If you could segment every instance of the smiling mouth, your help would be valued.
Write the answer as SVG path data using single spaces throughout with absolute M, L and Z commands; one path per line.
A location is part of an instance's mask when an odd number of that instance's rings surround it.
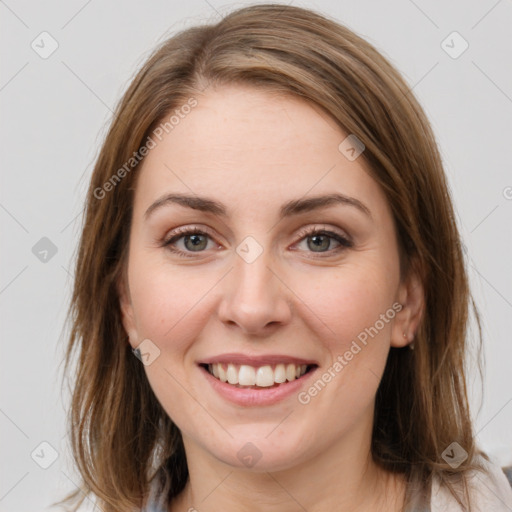
M 265 365 L 257 367 L 243 364 L 225 363 L 214 363 L 212 364 L 201 364 L 199 365 L 218 380 L 238 388 L 261 389 L 278 387 L 283 384 L 299 379 L 313 370 L 318 366 L 316 365 L 302 365 L 290 363 L 286 364 L 283 363 L 271 365 Z

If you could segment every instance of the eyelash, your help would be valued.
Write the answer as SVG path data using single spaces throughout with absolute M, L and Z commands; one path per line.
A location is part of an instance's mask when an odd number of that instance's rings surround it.
M 187 258 L 194 257 L 194 251 L 183 251 L 175 248 L 173 245 L 177 241 L 183 237 L 197 234 L 213 238 L 213 236 L 206 230 L 190 227 L 176 229 L 172 237 L 163 242 L 162 246 L 167 248 L 178 256 Z M 304 238 L 311 237 L 318 235 L 325 235 L 339 243 L 341 247 L 318 254 L 323 254 L 328 253 L 328 257 L 332 255 L 333 251 L 337 253 L 353 246 L 353 243 L 345 237 L 335 232 L 323 229 L 320 229 L 316 228 L 307 228 L 298 233 L 299 241 L 302 241 Z M 313 256 L 322 258 L 323 256 Z M 196 251 L 199 253 L 205 251 Z

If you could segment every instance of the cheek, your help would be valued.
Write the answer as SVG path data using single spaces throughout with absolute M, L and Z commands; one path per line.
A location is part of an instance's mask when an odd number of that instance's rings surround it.
M 153 391 L 167 413 L 181 428 L 186 428 L 186 421 L 192 416 L 203 417 L 204 413 L 197 401 L 191 399 L 188 381 L 187 368 L 190 362 L 187 357 L 196 340 L 200 338 L 209 315 L 205 311 L 209 291 L 215 283 L 216 279 L 209 279 L 209 273 L 199 271 L 199 267 L 186 269 L 163 264 L 150 264 L 147 257 L 144 262 L 133 258 L 133 270 L 130 276 L 130 287 L 137 325 L 139 340 L 150 339 L 158 348 L 160 353 L 153 363 L 145 367 L 146 376 Z M 215 429 L 205 420 L 204 432 L 211 430 L 213 436 Z
M 208 317 L 202 314 L 206 302 L 204 298 L 215 283 L 214 279 L 208 279 L 209 272 L 200 272 L 198 268 L 173 267 L 163 264 L 152 265 L 147 263 L 143 266 L 134 258 L 133 272 L 130 277 L 130 287 L 139 335 L 140 339 L 149 338 L 167 351 L 178 352 L 197 336 L 202 326 L 202 320 Z
M 337 353 L 344 352 L 354 339 L 363 333 L 360 337 L 364 338 L 365 329 L 369 329 L 391 308 L 393 299 L 393 287 L 388 275 L 378 266 L 364 265 L 348 265 L 323 273 L 316 272 L 314 280 L 307 280 L 303 277 L 297 280 L 295 287 L 298 296 L 302 298 L 304 310 L 309 309 L 311 321 L 320 325 L 326 334 L 331 351 Z M 390 322 L 378 322 L 379 335 L 385 336 L 390 327 Z

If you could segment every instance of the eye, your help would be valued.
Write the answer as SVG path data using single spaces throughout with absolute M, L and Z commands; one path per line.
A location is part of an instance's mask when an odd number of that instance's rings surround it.
M 324 229 L 314 228 L 309 228 L 299 233 L 301 240 L 298 245 L 302 242 L 306 242 L 307 251 L 308 250 L 315 253 L 328 253 L 328 255 L 332 255 L 332 253 L 337 253 L 345 249 L 353 246 L 353 243 L 346 237 L 338 233 Z M 333 242 L 338 245 L 335 249 L 331 248 Z
M 208 240 L 213 238 L 206 230 L 202 230 L 196 227 L 177 228 L 172 234 L 173 235 L 161 244 L 180 257 L 194 257 L 194 253 L 200 253 L 212 247 L 208 247 Z M 299 233 L 300 240 L 298 244 L 306 242 L 307 250 L 314 253 L 327 253 L 331 255 L 353 246 L 353 243 L 346 237 L 338 233 L 326 229 L 312 228 L 307 228 Z M 183 242 L 183 248 L 177 247 L 179 242 Z M 333 242 L 338 247 L 332 248 Z M 219 246 L 212 241 L 213 246 Z
M 187 228 L 179 228 L 174 231 L 172 236 L 163 243 L 163 246 L 168 248 L 171 251 L 182 257 L 193 257 L 193 253 L 199 253 L 208 248 L 208 238 L 211 238 L 210 234 L 205 231 L 195 228 L 185 227 Z M 175 247 L 183 238 L 183 249 Z

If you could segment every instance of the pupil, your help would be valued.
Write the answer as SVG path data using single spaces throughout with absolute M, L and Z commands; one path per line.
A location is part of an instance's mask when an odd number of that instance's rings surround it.
M 322 240 L 318 240 L 323 238 L 324 244 L 323 243 L 323 248 L 328 248 L 329 244 L 329 239 L 324 235 L 315 235 L 310 238 L 313 242 L 313 247 L 318 248 L 322 248 Z M 316 242 L 320 241 L 320 243 Z
M 193 234 L 195 235 L 190 235 L 186 237 L 185 244 L 187 248 L 191 248 L 187 245 L 187 241 L 191 241 L 192 243 L 192 247 L 198 249 L 196 248 L 202 249 L 204 248 L 204 244 L 205 240 L 203 240 L 199 239 L 204 235 L 197 234 Z M 201 241 L 203 244 L 203 246 L 201 246 Z

